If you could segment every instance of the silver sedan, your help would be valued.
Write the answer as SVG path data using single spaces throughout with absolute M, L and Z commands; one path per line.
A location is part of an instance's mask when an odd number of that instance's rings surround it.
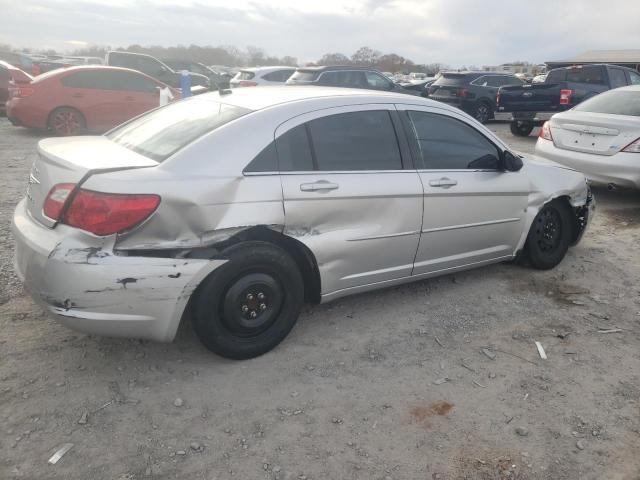
M 536 155 L 582 172 L 592 183 L 606 185 L 613 190 L 616 186 L 640 189 L 640 84 L 611 90 L 585 101 L 568 111 L 554 115 L 543 127 L 535 148 Z
M 248 358 L 267 352 L 285 338 L 297 320 L 303 302 L 325 302 L 356 293 L 519 258 L 536 268 L 553 268 L 584 232 L 593 204 L 584 176 L 571 170 L 540 164 L 514 154 L 489 130 L 456 108 L 417 97 L 374 91 L 291 86 L 206 94 L 163 107 L 135 119 L 102 136 L 41 140 L 25 197 L 15 210 L 16 269 L 34 298 L 64 325 L 93 334 L 172 341 L 182 317 L 191 317 L 197 335 L 210 350 L 229 358 Z

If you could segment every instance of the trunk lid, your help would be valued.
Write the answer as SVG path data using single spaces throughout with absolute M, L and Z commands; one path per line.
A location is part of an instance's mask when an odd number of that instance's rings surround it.
M 49 192 L 54 185 L 61 183 L 80 183 L 94 173 L 108 171 L 157 166 L 157 162 L 116 144 L 105 137 L 88 137 L 51 138 L 42 140 L 38 144 L 38 155 L 31 169 L 26 194 L 29 213 L 34 219 L 48 227 L 53 227 L 57 222 L 44 215 L 43 206 Z
M 568 111 L 553 118 L 551 122 L 551 132 L 555 146 L 561 149 L 607 156 L 616 154 L 640 136 L 640 119 L 637 117 L 586 112 Z

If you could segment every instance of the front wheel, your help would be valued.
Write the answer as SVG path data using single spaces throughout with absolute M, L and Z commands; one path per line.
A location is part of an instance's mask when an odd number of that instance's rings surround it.
M 531 264 L 534 268 L 546 270 L 555 267 L 564 257 L 571 242 L 573 231 L 571 219 L 572 213 L 568 204 L 561 200 L 554 200 L 543 207 L 535 217 L 530 229 L 525 245 L 525 251 Z
M 304 295 L 303 279 L 295 262 L 284 250 L 272 244 L 264 242 L 246 242 L 226 248 L 219 257 L 229 260 L 212 273 L 197 290 L 194 298 L 192 319 L 195 332 L 201 341 L 208 349 L 221 356 L 233 359 L 248 359 L 265 353 L 277 346 L 288 334 L 296 323 L 302 306 Z
M 515 120 L 511 122 L 510 127 L 511 133 L 514 135 L 524 137 L 529 136 L 532 131 L 534 127 L 533 122 L 529 121 L 517 121 Z

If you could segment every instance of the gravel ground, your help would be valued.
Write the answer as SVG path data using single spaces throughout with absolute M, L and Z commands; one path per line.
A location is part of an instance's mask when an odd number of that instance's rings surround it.
M 640 479 L 640 315 L 640 259 L 635 252 L 640 238 L 640 198 L 637 193 L 596 191 L 599 212 L 581 244 L 571 250 L 559 268 L 544 272 L 503 264 L 344 299 L 332 304 L 307 307 L 291 335 L 273 352 L 249 361 L 233 362 L 211 355 L 198 342 L 187 323 L 172 344 L 98 338 L 76 333 L 54 323 L 23 293 L 11 267 L 12 243 L 9 224 L 14 206 L 23 193 L 38 135 L 0 121 L 0 370 L 0 478 L 41 479 L 348 479 Z M 517 149 L 531 152 L 536 138 L 518 139 L 508 133 L 508 124 L 494 123 L 489 126 Z M 66 442 L 75 446 L 54 466 L 46 460 Z M 534 340 L 543 343 L 549 359 L 539 359 Z M 622 329 L 617 333 L 598 333 L 611 328 Z

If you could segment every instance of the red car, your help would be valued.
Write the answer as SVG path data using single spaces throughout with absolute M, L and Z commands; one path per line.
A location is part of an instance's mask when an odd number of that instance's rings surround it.
M 30 75 L 18 68 L 6 62 L 0 60 L 0 114 L 4 114 L 6 109 L 6 103 L 9 97 L 9 88 L 13 87 L 17 85 L 30 83 L 33 79 Z
M 59 135 L 74 135 L 85 132 L 102 133 L 144 112 L 159 106 L 159 89 L 170 87 L 138 71 L 123 68 L 94 66 L 78 66 L 51 71 L 37 77 L 29 84 L 10 89 L 10 98 L 7 104 L 7 117 L 13 124 L 37 129 L 50 130 Z M 171 90 L 174 97 L 179 98 L 179 91 Z

